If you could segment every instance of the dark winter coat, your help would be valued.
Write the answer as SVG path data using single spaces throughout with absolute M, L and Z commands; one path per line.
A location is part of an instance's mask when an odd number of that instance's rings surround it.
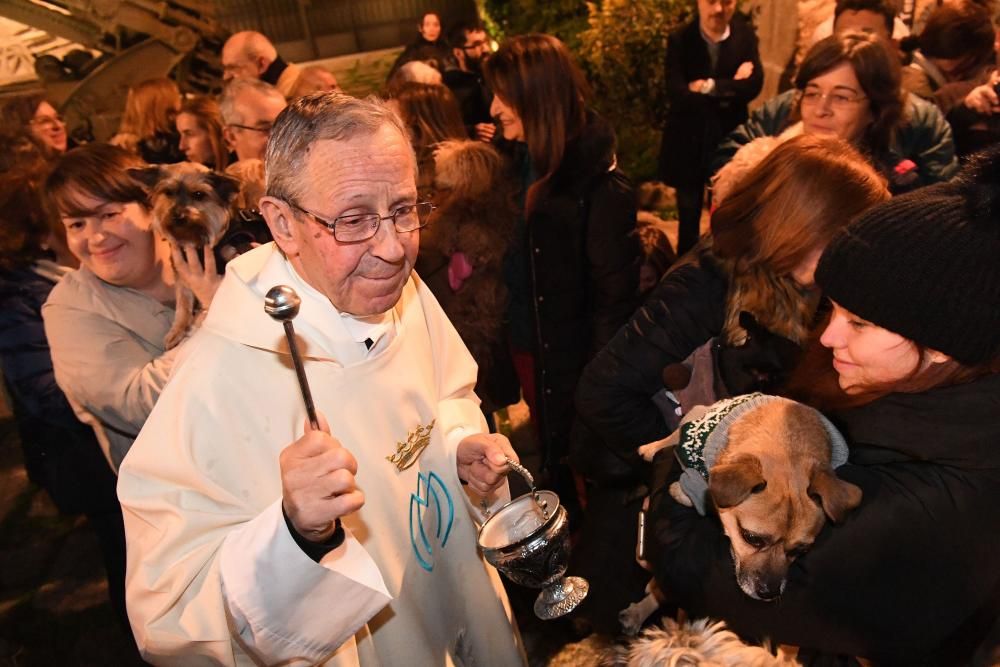
M 966 384 L 915 394 L 895 394 L 832 416 L 851 444 L 850 463 L 838 470 L 839 476 L 863 488 L 863 503 L 840 526 L 826 526 L 809 552 L 792 566 L 784 593 L 778 602 L 762 602 L 745 597 L 736 584 L 729 547 L 715 516 L 704 517 L 675 503 L 666 492 L 657 495 L 649 518 L 651 559 L 660 582 L 694 618 L 705 616 L 725 620 L 730 627 L 746 637 L 805 647 L 823 653 L 865 657 L 884 665 L 939 665 L 966 664 L 1000 613 L 1000 374 Z
M 12 403 L 29 477 L 50 494 L 60 511 L 65 513 L 98 512 L 116 508 L 115 477 L 99 446 L 91 428 L 78 421 L 65 396 L 55 383 L 51 357 L 42 322 L 41 307 L 55 284 L 28 268 L 0 271 L 0 367 Z
M 610 459 L 594 448 L 589 458 L 602 461 L 593 472 L 609 472 L 618 467 L 624 475 L 632 467 L 641 467 L 635 450 L 640 445 L 667 436 L 669 427 L 651 398 L 664 389 L 662 373 L 665 366 L 683 361 L 700 346 L 721 333 L 724 325 L 729 279 L 710 253 L 702 251 L 690 261 L 671 270 L 651 292 L 629 321 L 586 367 L 577 388 L 576 407 L 581 419 L 614 454 Z
M 708 162 L 720 140 L 747 119 L 747 105 L 761 92 L 764 74 L 758 51 L 758 41 L 752 25 L 743 16 L 735 15 L 730 25 L 730 36 L 720 44 L 719 58 L 713 70 L 707 45 L 702 35 L 697 17 L 690 23 L 671 34 L 668 41 L 666 63 L 668 111 L 660 150 L 660 174 L 663 181 L 675 187 L 685 188 L 700 187 L 706 179 Z M 688 86 L 691 81 L 714 78 L 716 88 L 709 94 L 691 92 Z M 753 63 L 753 73 L 748 79 L 733 80 L 740 65 L 748 61 Z
M 476 138 L 475 131 L 476 124 L 493 122 L 490 110 L 493 95 L 485 83 L 480 73 L 462 71 L 456 67 L 452 67 L 444 72 L 442 76 L 444 85 L 450 89 L 459 105 L 463 121 L 472 138 Z
M 607 122 L 592 114 L 581 136 L 567 145 L 564 158 L 527 219 L 522 250 L 526 255 L 529 275 L 535 366 L 539 433 L 548 463 L 554 463 L 566 454 L 574 415 L 573 396 L 580 374 L 587 362 L 607 343 L 628 318 L 635 306 L 641 250 L 636 232 L 636 203 L 633 187 L 616 165 L 614 132 Z
M 904 122 L 894 132 L 888 149 L 870 156 L 874 166 L 887 178 L 891 192 L 895 194 L 922 186 L 948 180 L 954 176 L 958 169 L 951 129 L 937 106 L 908 93 L 904 107 Z M 780 135 L 791 123 L 797 91 L 789 90 L 769 100 L 753 112 L 748 120 L 729 135 L 719 146 L 712 160 L 711 173 L 715 173 L 731 159 L 741 147 L 759 137 Z M 911 160 L 916 166 L 916 178 L 902 179 L 894 171 L 903 160 Z

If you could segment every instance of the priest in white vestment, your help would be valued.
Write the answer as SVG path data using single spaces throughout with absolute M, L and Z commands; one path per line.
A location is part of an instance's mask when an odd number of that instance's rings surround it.
M 335 94 L 315 94 L 294 102 L 276 121 L 266 153 L 267 193 L 260 206 L 276 240 L 232 261 L 201 329 L 185 348 L 170 381 L 120 469 L 118 492 L 124 509 L 128 548 L 127 601 L 131 624 L 144 658 L 155 664 L 500 666 L 525 664 L 523 648 L 496 571 L 484 562 L 475 545 L 481 504 L 497 506 L 508 499 L 505 456 L 517 458 L 505 437 L 487 434 L 474 392 L 477 366 L 428 289 L 412 271 L 428 206 L 417 201 L 415 157 L 401 122 L 382 105 Z M 310 427 L 282 327 L 263 312 L 264 294 L 275 285 L 290 285 L 301 297 L 301 308 L 294 324 L 320 421 L 320 430 Z

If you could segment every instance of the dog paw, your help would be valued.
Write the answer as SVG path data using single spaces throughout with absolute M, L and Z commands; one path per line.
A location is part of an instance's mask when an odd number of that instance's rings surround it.
M 670 496 L 678 503 L 687 507 L 693 507 L 693 504 L 691 500 L 682 489 L 679 482 L 673 482 L 668 489 Z

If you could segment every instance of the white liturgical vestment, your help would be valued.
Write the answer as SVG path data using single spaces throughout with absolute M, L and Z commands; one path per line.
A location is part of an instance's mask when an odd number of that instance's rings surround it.
M 130 622 L 145 659 L 157 664 L 214 664 L 483 666 L 524 664 L 524 654 L 498 574 L 482 560 L 476 545 L 478 512 L 457 477 L 456 446 L 463 436 L 485 429 L 474 391 L 476 364 L 427 288 L 413 275 L 369 352 L 326 298 L 303 282 L 273 244 L 267 244 L 232 261 L 203 326 L 183 351 L 170 381 L 120 469 L 118 489 L 124 511 L 128 546 L 127 600 Z M 292 540 L 281 511 L 280 451 L 302 435 L 306 414 L 282 328 L 263 311 L 264 293 L 279 283 L 293 286 L 303 301 L 294 325 L 317 409 L 327 418 L 333 436 L 358 459 L 357 483 L 365 496 L 364 508 L 343 518 L 346 540 L 316 564 Z M 401 446 L 419 452 L 412 466 L 401 471 L 388 459 Z M 509 498 L 506 489 L 495 498 L 497 505 Z

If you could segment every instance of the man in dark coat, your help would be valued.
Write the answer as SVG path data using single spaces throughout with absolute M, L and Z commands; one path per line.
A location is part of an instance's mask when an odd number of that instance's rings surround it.
M 763 70 L 759 58 L 757 37 L 751 24 L 742 16 L 734 16 L 736 0 L 698 0 L 698 17 L 669 37 L 667 50 L 666 69 L 669 108 L 660 151 L 660 173 L 662 181 L 676 188 L 680 223 L 678 255 L 690 249 L 697 240 L 707 172 L 706 163 L 721 139 L 747 119 L 747 104 L 760 93 L 763 83 Z
M 483 80 L 482 71 L 482 63 L 491 54 L 491 46 L 483 26 L 478 23 L 460 22 L 452 26 L 447 36 L 452 47 L 453 62 L 443 73 L 443 83 L 451 90 L 459 104 L 463 120 L 471 138 L 487 142 L 492 141 L 496 128 L 490 113 L 490 107 L 493 95 Z

